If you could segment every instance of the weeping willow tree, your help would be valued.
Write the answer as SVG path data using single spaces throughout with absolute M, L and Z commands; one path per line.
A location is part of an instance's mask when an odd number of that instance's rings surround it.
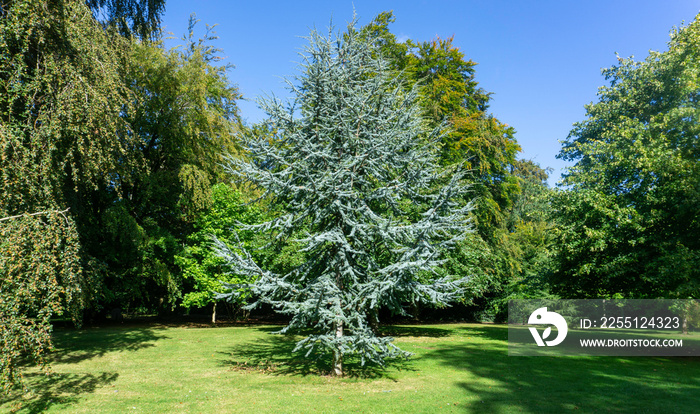
M 410 355 L 392 344 L 392 338 L 378 336 L 372 328 L 380 305 L 402 315 L 416 301 L 444 306 L 458 294 L 466 278 L 436 277 L 433 270 L 442 263 L 442 254 L 472 230 L 467 216 L 472 204 L 459 204 L 468 190 L 461 171 L 440 169 L 437 162 L 438 143 L 444 130 L 427 130 L 415 89 L 408 93 L 370 38 L 359 36 L 352 23 L 344 34 L 333 37 L 332 29 L 326 36 L 313 31 L 303 55 L 302 73 L 287 83 L 295 98 L 288 107 L 276 99 L 262 100 L 261 105 L 269 115 L 274 137 L 250 135 L 245 143 L 249 158 L 229 158 L 227 170 L 240 180 L 259 188 L 263 196 L 282 208 L 284 212 L 266 223 L 241 228 L 272 233 L 278 242 L 294 239 L 302 246 L 307 261 L 283 274 L 260 267 L 243 247 L 234 248 L 217 241 L 218 251 L 233 271 L 256 280 L 247 287 L 257 300 L 250 305 L 268 304 L 282 314 L 291 315 L 291 321 L 279 333 L 291 333 L 310 328 L 312 333 L 297 343 L 295 351 L 305 351 L 307 355 L 332 356 L 334 375 L 343 375 L 343 357 L 358 356 L 363 366 L 368 362 L 383 365 L 386 359 Z M 241 290 L 239 285 L 229 285 L 231 292 L 219 295 L 230 298 Z

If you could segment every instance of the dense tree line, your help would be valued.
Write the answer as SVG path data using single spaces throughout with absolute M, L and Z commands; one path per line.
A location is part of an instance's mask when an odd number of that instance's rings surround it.
M 98 23 L 84 2 L 67 0 L 54 2 L 16 1 L 2 2 L 0 26 L 0 135 L 0 212 L 3 240 L 0 255 L 0 312 L 3 386 L 16 378 L 14 366 L 26 356 L 41 362 L 45 350 L 50 348 L 50 318 L 63 315 L 80 322 L 105 316 L 113 307 L 160 311 L 172 311 L 183 290 L 181 271 L 175 260 L 199 213 L 211 206 L 211 185 L 224 180 L 219 164 L 223 152 L 235 154 L 235 135 L 239 127 L 236 104 L 239 92 L 227 79 L 227 67 L 218 65 L 218 51 L 210 46 L 208 34 L 201 41 L 193 37 L 194 21 L 181 48 L 167 50 L 158 41 L 127 36 L 110 22 Z M 144 29 L 136 18 L 134 30 Z
M 558 229 L 556 263 L 552 281 L 558 292 L 563 296 L 592 297 L 618 295 L 625 297 L 642 297 L 697 298 L 700 291 L 700 227 L 700 169 L 698 75 L 700 64 L 700 22 L 697 18 L 690 26 L 673 31 L 667 52 L 652 52 L 643 62 L 620 58 L 620 64 L 603 72 L 610 84 L 599 92 L 600 101 L 587 107 L 587 119 L 576 124 L 564 144 L 560 157 L 576 163 L 564 177 L 565 191 L 559 191 L 553 199 Z
M 194 18 L 179 47 L 168 49 L 159 41 L 163 1 L 54 1 L 0 0 L 0 361 L 0 380 L 5 388 L 19 379 L 18 364 L 44 361 L 50 347 L 51 320 L 61 317 L 80 323 L 98 321 L 113 312 L 168 314 L 206 306 L 213 314 L 226 286 L 235 290 L 235 309 L 258 299 L 296 310 L 291 317 L 323 325 L 325 332 L 301 347 L 324 343 L 339 363 L 337 350 L 375 349 L 368 359 L 378 362 L 397 353 L 375 332 L 381 310 L 418 317 L 429 307 L 445 303 L 437 291 L 459 279 L 470 279 L 449 295 L 486 319 L 503 319 L 509 297 L 698 297 L 698 213 L 700 182 L 698 167 L 698 21 L 674 31 L 668 49 L 641 62 L 625 59 L 604 73 L 610 84 L 565 141 L 560 157 L 573 162 L 559 190 L 547 187 L 547 171 L 531 161 L 520 159 L 515 128 L 489 114 L 490 93 L 478 86 L 475 64 L 448 39 L 398 41 L 390 29 L 394 16 L 383 12 L 363 27 L 351 26 L 340 34 L 339 44 L 366 43 L 359 71 L 300 75 L 302 122 L 269 104 L 270 119 L 251 126 L 241 123 L 236 103 L 241 97 L 220 58 L 208 26 L 200 39 Z M 284 191 L 273 190 L 266 179 L 285 170 L 282 154 L 295 155 L 296 136 L 316 136 L 313 128 L 324 128 L 326 141 L 342 133 L 331 128 L 351 121 L 331 118 L 327 108 L 343 109 L 364 87 L 390 92 L 396 101 L 365 100 L 390 109 L 401 101 L 411 129 L 418 131 L 393 147 L 395 161 L 430 142 L 436 176 L 421 183 L 420 191 L 389 195 L 389 182 L 399 185 L 404 176 L 386 177 L 379 170 L 349 179 L 368 180 L 362 191 L 385 193 L 369 202 L 367 212 L 389 213 L 391 223 L 416 224 L 446 188 L 470 187 L 453 195 L 451 210 L 469 210 L 470 230 L 449 238 L 447 228 L 428 239 L 419 255 L 437 256 L 401 276 L 408 286 L 436 287 L 431 301 L 372 270 L 389 268 L 410 243 L 406 233 L 384 254 L 377 249 L 390 228 L 371 230 L 357 217 L 325 207 L 344 230 L 370 232 L 342 244 L 317 235 L 333 229 L 321 213 L 309 219 L 308 213 L 323 204 L 318 195 L 306 200 L 306 184 L 299 181 L 310 169 L 296 171 Z M 349 246 L 347 272 L 366 272 L 336 285 L 342 293 L 385 298 L 373 305 L 336 308 L 344 316 L 337 320 L 289 305 L 290 296 L 265 297 L 269 288 L 245 289 L 263 276 L 296 275 L 285 281 L 314 297 L 326 284 L 324 268 L 338 258 L 332 255 Z M 367 135 L 374 127 L 387 133 L 377 143 L 391 142 L 390 127 L 377 118 L 367 124 Z M 235 182 L 221 165 L 227 156 L 233 173 L 249 178 L 249 183 Z M 236 256 L 270 273 L 245 272 Z M 348 79 L 364 86 L 353 89 L 333 89 Z M 315 100 L 308 97 L 322 89 L 330 95 Z M 306 155 L 315 157 L 327 150 L 320 146 Z M 345 326 L 347 337 L 330 337 Z M 366 66 L 381 65 L 374 76 Z M 291 216 L 293 227 L 279 224 Z M 454 171 L 466 173 L 454 182 Z

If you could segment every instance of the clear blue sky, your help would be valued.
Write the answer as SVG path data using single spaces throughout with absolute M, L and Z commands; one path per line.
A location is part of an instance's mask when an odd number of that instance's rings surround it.
M 326 28 L 332 18 L 339 30 L 352 18 L 353 6 L 364 25 L 381 11 L 392 10 L 397 20 L 390 28 L 397 37 L 422 41 L 454 35 L 454 43 L 468 58 L 478 63 L 476 78 L 482 88 L 493 93 L 490 111 L 503 122 L 516 127 L 516 137 L 522 148 L 520 158 L 533 159 L 543 167 L 554 168 L 549 184 L 555 185 L 566 163 L 555 158 L 573 123 L 585 119 L 584 105 L 595 100 L 598 87 L 607 84 L 599 71 L 616 63 L 615 52 L 624 57 L 646 58 L 649 50 L 665 50 L 670 28 L 692 21 L 700 10 L 700 0 L 554 1 L 390 1 L 372 0 L 314 1 L 185 1 L 167 0 L 163 22 L 164 28 L 179 37 L 185 33 L 190 13 L 196 13 L 201 22 L 200 36 L 206 24 L 215 25 L 219 39 L 214 45 L 223 49 L 227 62 L 236 66 L 229 75 L 248 101 L 239 103 L 243 118 L 250 124 L 265 118 L 255 103 L 256 96 L 273 93 L 280 97 L 288 96 L 281 78 L 296 74 L 299 50 L 307 43 L 300 37 L 307 35 L 312 27 Z

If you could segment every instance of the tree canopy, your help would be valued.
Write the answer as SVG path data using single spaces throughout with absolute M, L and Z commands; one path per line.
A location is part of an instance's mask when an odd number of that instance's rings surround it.
M 547 169 L 521 158 L 515 128 L 488 112 L 492 96 L 478 84 L 476 63 L 450 38 L 399 41 L 390 29 L 394 14 L 385 11 L 361 28 L 354 22 L 339 34 L 312 32 L 302 56 L 301 73 L 288 82 L 293 101 L 260 100 L 270 119 L 248 126 L 239 117 L 240 90 L 231 80 L 209 25 L 200 39 L 194 14 L 179 47 L 167 48 L 161 40 L 160 21 L 165 5 L 163 0 L 0 1 L 0 382 L 5 389 L 19 380 L 23 362 L 44 364 L 51 345 L 52 317 L 101 322 L 113 313 L 196 313 L 225 299 L 278 311 L 290 322 L 281 332 L 303 334 L 296 350 L 331 360 L 335 374 L 343 374 L 344 359 L 383 364 L 389 358 L 408 356 L 377 328 L 380 316 L 419 317 L 426 307 L 442 307 L 454 300 L 475 310 L 449 317 L 497 320 L 505 314 L 507 299 L 519 297 L 697 297 L 700 292 L 700 170 L 699 127 L 700 19 L 673 31 L 666 52 L 653 52 L 643 61 L 619 58 L 619 64 L 603 71 L 608 84 L 564 142 L 560 157 L 573 163 L 558 191 L 547 187 Z
M 203 40 L 194 39 L 192 23 L 183 48 L 166 50 L 161 44 L 120 35 L 112 25 L 99 25 L 84 1 L 58 1 L 3 1 L 0 10 L 0 229 L 3 236 L 0 253 L 0 315 L 3 387 L 17 379 L 15 366 L 23 357 L 39 361 L 50 345 L 50 318 L 62 314 L 80 322 L 83 305 L 91 315 L 105 314 L 105 307 L 173 308 L 180 291 L 179 269 L 173 261 L 196 216 L 211 204 L 211 185 L 222 180 L 221 150 L 234 151 L 238 123 L 236 101 L 240 96 L 227 77 L 228 67 L 216 64 L 218 51 L 208 45 L 213 38 L 208 32 Z
M 24 357 L 41 362 L 44 352 L 50 348 L 50 317 L 62 314 L 79 320 L 78 314 L 88 280 L 83 269 L 85 264 L 80 237 L 80 216 L 92 207 L 91 193 L 110 185 L 111 178 L 107 171 L 119 171 L 121 157 L 129 147 L 128 127 L 120 115 L 127 103 L 128 90 L 121 81 L 120 71 L 122 39 L 110 36 L 95 21 L 83 1 L 13 1 L 2 5 L 0 24 L 0 201 L 0 218 L 14 217 L 0 222 L 0 348 L 2 357 L 0 379 L 4 387 L 16 379 L 16 365 Z
M 487 112 L 492 95 L 480 87 L 476 79 L 476 63 L 466 57 L 465 52 L 454 46 L 454 37 L 424 41 L 407 40 L 400 43 L 388 27 L 395 20 L 392 12 L 382 12 L 360 31 L 364 36 L 373 36 L 374 42 L 388 59 L 396 75 L 406 79 L 406 85 L 419 88 L 421 108 L 431 128 L 446 124 L 451 128 L 440 140 L 440 163 L 446 168 L 459 163 L 469 169 L 475 208 L 473 214 L 477 231 L 481 241 L 471 240 L 470 244 L 450 253 L 451 257 L 446 267 L 454 269 L 468 267 L 477 270 L 475 281 L 481 286 L 476 290 L 488 304 L 507 296 L 507 287 L 520 277 L 523 269 L 520 243 L 526 239 L 510 236 L 519 231 L 512 218 L 516 199 L 521 201 L 534 195 L 523 188 L 526 184 L 516 172 L 521 164 L 517 157 L 521 149 L 515 137 L 515 129 Z M 545 228 L 539 225 L 531 228 L 540 231 Z
M 698 74 L 700 70 L 700 20 L 696 19 L 692 24 L 673 31 L 666 52 L 652 52 L 643 62 L 620 58 L 620 64 L 603 72 L 610 85 L 599 90 L 599 102 L 587 106 L 587 120 L 577 123 L 564 143 L 560 157 L 576 163 L 564 176 L 565 191 L 560 191 L 554 201 L 560 228 L 557 270 L 554 277 L 560 293 L 569 296 L 621 295 L 625 297 L 697 297 L 700 286 L 700 240 L 697 236 L 700 224 L 700 150 L 698 146 L 700 111 L 698 96 Z
M 160 28 L 161 16 L 165 10 L 165 0 L 85 0 L 86 5 L 91 9 L 95 18 L 103 22 L 106 27 L 115 27 L 122 36 L 134 36 L 146 40 L 157 38 L 160 36 Z
M 131 130 L 132 146 L 121 160 L 131 168 L 113 177 L 115 186 L 103 194 L 102 202 L 88 226 L 89 251 L 102 265 L 102 284 L 94 283 L 95 295 L 101 298 L 95 305 L 115 307 L 140 307 L 167 313 L 174 308 L 182 294 L 181 270 L 175 263 L 175 256 L 181 253 L 184 240 L 192 231 L 195 220 L 212 205 L 211 186 L 223 180 L 222 152 L 236 153 L 237 136 L 240 126 L 236 101 L 240 96 L 237 87 L 228 80 L 229 66 L 220 64 L 219 50 L 210 45 L 215 36 L 208 27 L 200 40 L 195 35 L 197 20 L 192 16 L 187 34 L 182 38 L 183 45 L 168 49 L 162 43 L 134 42 L 130 44 L 123 70 L 124 84 L 129 86 L 133 104 L 121 114 Z

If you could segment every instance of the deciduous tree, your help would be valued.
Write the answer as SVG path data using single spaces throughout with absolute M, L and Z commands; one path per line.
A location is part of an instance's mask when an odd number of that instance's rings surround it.
M 135 42 L 130 44 L 129 54 L 124 66 L 124 81 L 132 95 L 133 105 L 122 114 L 131 129 L 133 140 L 132 146 L 122 159 L 124 163 L 131 163 L 133 167 L 114 177 L 115 186 L 105 194 L 106 200 L 90 225 L 92 230 L 87 248 L 104 265 L 103 282 L 96 293 L 101 299 L 96 305 L 123 307 L 130 306 L 168 312 L 172 310 L 183 293 L 180 269 L 175 263 L 175 256 L 181 253 L 186 237 L 194 231 L 193 224 L 212 204 L 211 186 L 224 180 L 221 151 L 236 153 L 236 141 L 240 125 L 236 100 L 240 97 L 237 87 L 228 80 L 229 66 L 220 64 L 220 50 L 212 46 L 215 36 L 209 27 L 201 39 L 195 36 L 196 20 L 193 16 L 181 46 L 166 49 L 161 42 Z
M 17 379 L 18 363 L 23 359 L 41 362 L 44 354 L 51 346 L 49 318 L 62 314 L 76 318 L 87 282 L 83 268 L 86 262 L 80 238 L 83 220 L 95 205 L 95 194 L 111 185 L 113 174 L 120 171 L 121 159 L 131 143 L 127 125 L 119 114 L 128 106 L 128 90 L 123 85 L 119 69 L 124 48 L 123 39 L 111 36 L 96 23 L 83 1 L 3 1 L 0 5 L 0 218 L 15 217 L 0 221 L 0 379 L 4 389 Z
M 242 243 L 251 253 L 256 262 L 279 272 L 300 264 L 302 259 L 297 247 L 290 243 L 278 243 L 273 247 L 263 248 L 270 240 L 258 231 L 234 231 L 238 223 L 251 225 L 263 222 L 274 216 L 275 207 L 258 203 L 251 204 L 251 195 L 246 196 L 242 191 L 222 182 L 212 186 L 212 205 L 198 216 L 194 222 L 194 232 L 185 239 L 185 247 L 174 259 L 183 272 L 183 297 L 182 306 L 186 308 L 212 306 L 212 324 L 216 319 L 216 306 L 218 301 L 215 293 L 223 290 L 222 282 L 232 284 L 245 284 L 251 282 L 250 278 L 239 274 L 231 274 L 224 259 L 215 254 L 212 248 L 212 235 L 232 249 Z M 236 310 L 245 305 L 249 297 L 243 292 L 233 304 Z
M 165 10 L 165 0 L 86 0 L 85 2 L 92 11 L 95 18 L 103 22 L 106 27 L 116 27 L 123 36 L 135 36 L 144 40 L 158 38 L 160 33 L 160 19 L 162 14 Z
M 587 119 L 576 124 L 565 143 L 559 157 L 576 163 L 564 176 L 565 187 L 554 199 L 560 227 L 558 242 L 558 269 L 555 280 L 559 291 L 564 295 L 588 297 L 618 295 L 626 297 L 696 297 L 700 291 L 700 172 L 700 148 L 697 141 L 700 128 L 700 106 L 698 76 L 700 71 L 700 21 L 697 17 L 691 25 L 672 31 L 667 52 L 653 52 L 643 61 L 621 58 L 619 64 L 603 72 L 610 85 L 599 90 L 599 102 L 587 106 Z

